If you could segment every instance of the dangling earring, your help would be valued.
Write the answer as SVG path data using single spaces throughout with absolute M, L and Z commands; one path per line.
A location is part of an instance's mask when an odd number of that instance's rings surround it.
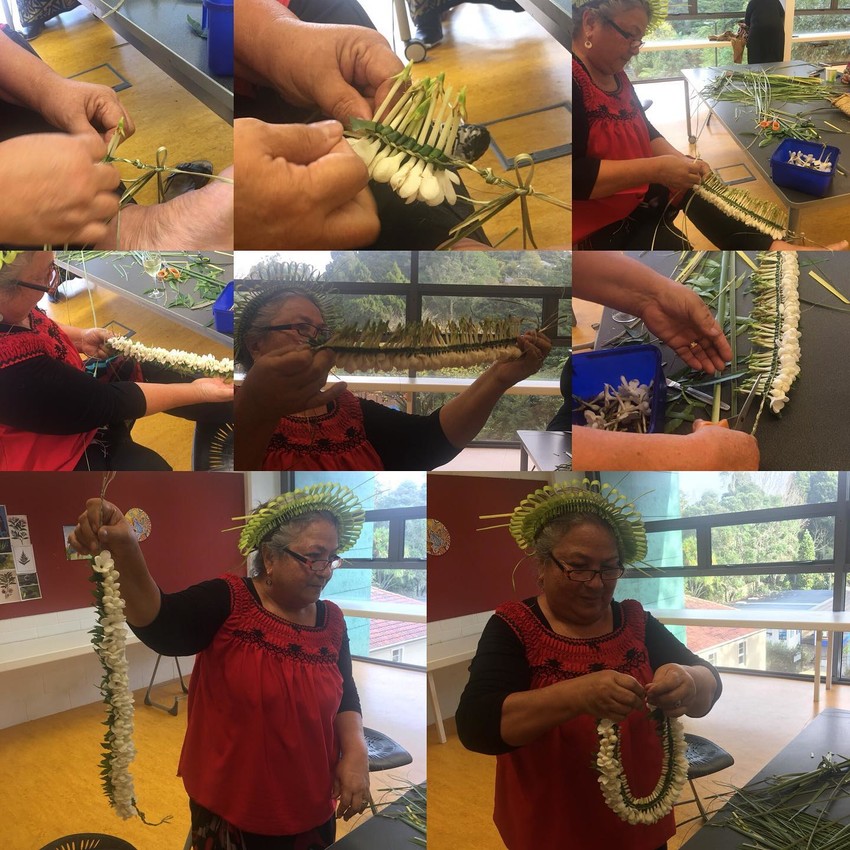
M 271 587 L 273 586 L 273 582 L 271 577 L 267 575 L 265 582 L 267 586 Z
M 584 46 L 587 50 L 591 49 L 593 45 L 588 36 L 585 40 L 584 42 Z

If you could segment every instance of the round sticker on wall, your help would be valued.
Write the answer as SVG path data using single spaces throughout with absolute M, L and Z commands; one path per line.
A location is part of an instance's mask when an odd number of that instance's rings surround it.
M 131 508 L 125 513 L 125 517 L 137 535 L 140 543 L 145 540 L 150 536 L 151 530 L 151 521 L 147 513 L 142 508 Z
M 427 551 L 429 555 L 441 555 L 448 551 L 451 542 L 450 533 L 444 524 L 438 520 L 429 518 L 427 521 Z

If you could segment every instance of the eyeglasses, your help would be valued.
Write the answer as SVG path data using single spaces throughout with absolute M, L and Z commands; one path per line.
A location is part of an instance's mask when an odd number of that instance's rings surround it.
M 61 281 L 60 280 L 59 270 L 55 264 L 51 264 L 49 273 L 47 286 L 18 280 L 14 282 L 19 286 L 41 292 L 51 294 L 56 292 Z
M 329 569 L 332 571 L 340 567 L 344 560 L 338 555 L 334 555 L 329 559 L 312 559 L 294 552 L 287 547 L 282 550 L 301 563 L 305 564 L 312 572 L 320 572 Z
M 614 567 L 610 567 L 599 570 L 585 569 L 578 569 L 563 565 L 554 555 L 550 554 L 551 559 L 567 578 L 573 581 L 580 582 L 588 582 L 598 575 L 603 582 L 617 581 L 625 572 L 625 568 L 621 565 Z
M 331 329 L 326 326 L 318 326 L 308 323 L 293 323 L 289 324 L 284 324 L 268 326 L 261 326 L 256 329 L 266 331 L 277 331 L 294 330 L 303 338 L 316 341 L 321 344 L 327 341 L 332 335 Z
M 625 39 L 629 42 L 630 46 L 634 48 L 641 48 L 646 42 L 640 37 L 636 37 L 623 29 L 608 17 L 600 16 L 610 26 Z

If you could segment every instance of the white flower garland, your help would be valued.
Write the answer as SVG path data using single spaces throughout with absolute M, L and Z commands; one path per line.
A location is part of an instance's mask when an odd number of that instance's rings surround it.
M 780 310 L 782 326 L 778 359 L 778 370 L 773 380 L 770 392 L 770 408 L 775 413 L 779 413 L 789 399 L 787 393 L 800 371 L 799 361 L 801 353 L 799 341 L 801 335 L 798 329 L 800 314 L 800 304 L 798 291 L 799 265 L 796 252 L 774 252 L 778 259 L 782 306 Z
M 103 667 L 104 673 L 100 688 L 107 710 L 107 728 L 102 746 L 104 751 L 100 764 L 103 789 L 111 805 L 123 820 L 137 816 L 146 824 L 151 825 L 136 805 L 134 786 L 130 768 L 136 753 L 133 741 L 134 723 L 134 699 L 129 684 L 128 662 L 126 656 L 126 619 L 123 611 L 125 603 L 120 594 L 119 575 L 109 550 L 103 550 L 100 554 L 91 558 L 98 623 L 92 630 L 92 643 Z M 169 815 L 158 823 L 170 820 Z
M 138 361 L 155 363 L 188 375 L 202 373 L 210 377 L 218 377 L 228 380 L 233 379 L 234 361 L 228 358 L 218 359 L 211 354 L 199 355 L 175 349 L 168 350 L 160 347 L 149 347 L 122 337 L 115 336 L 106 340 L 106 345 L 117 352 Z
M 688 765 L 686 756 L 687 748 L 682 724 L 677 718 L 661 718 L 658 722 L 659 733 L 662 739 L 663 757 L 661 775 L 654 790 L 646 797 L 636 798 L 632 796 L 620 755 L 619 725 L 608 719 L 600 719 L 597 728 L 600 744 L 596 760 L 596 767 L 599 772 L 598 780 L 606 803 L 619 818 L 633 825 L 656 823 L 671 811 L 687 778 Z

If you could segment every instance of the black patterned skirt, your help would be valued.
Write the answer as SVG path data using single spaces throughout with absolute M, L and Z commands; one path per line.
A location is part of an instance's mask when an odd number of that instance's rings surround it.
M 27 26 L 44 22 L 64 12 L 75 8 L 80 4 L 75 0 L 16 0 L 21 19 L 22 25 Z

